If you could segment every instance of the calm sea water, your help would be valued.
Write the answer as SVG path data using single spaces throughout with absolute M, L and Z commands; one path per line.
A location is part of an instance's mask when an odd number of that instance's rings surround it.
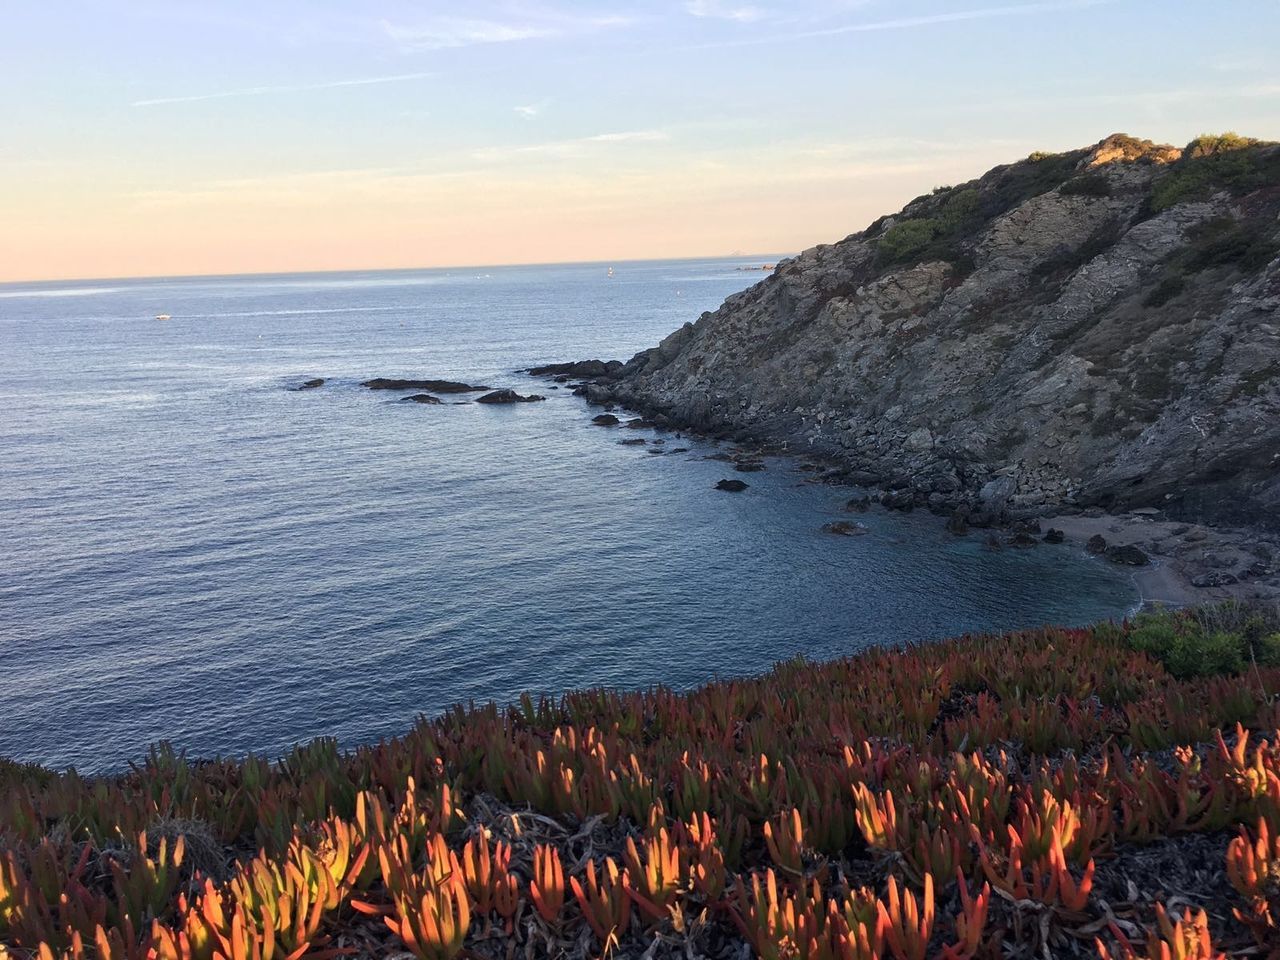
M 713 677 L 758 671 L 795 654 L 827 659 L 873 645 L 1050 622 L 1072 623 L 1121 614 L 1137 597 L 1127 578 L 1065 546 L 997 552 L 946 535 L 936 517 L 870 512 L 871 535 L 850 539 L 821 533 L 848 493 L 803 482 L 804 474 L 777 460 L 739 496 L 710 489 L 729 473 L 705 445 L 667 438 L 690 453 L 657 456 L 593 425 L 581 400 L 512 372 L 531 363 L 595 356 L 625 358 L 759 278 L 735 261 L 680 261 L 599 265 L 0 286 L 0 755 L 85 770 L 117 768 L 163 738 L 199 756 L 256 751 L 278 754 L 298 740 L 332 734 L 348 745 L 393 734 L 455 702 L 596 685 L 689 687 Z M 371 376 L 452 378 L 549 394 L 549 402 L 508 407 L 405 404 L 357 385 Z M 290 386 L 323 375 L 322 389 L 291 393 Z

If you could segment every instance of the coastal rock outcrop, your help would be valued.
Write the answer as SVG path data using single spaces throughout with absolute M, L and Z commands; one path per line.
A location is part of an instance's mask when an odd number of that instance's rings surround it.
M 546 397 L 537 394 L 521 395 L 510 389 L 500 389 L 477 398 L 476 402 L 483 404 L 507 404 L 545 401 Z
M 595 381 L 584 392 L 593 403 L 615 403 L 707 434 L 788 444 L 836 460 L 883 493 L 885 507 L 968 508 L 967 523 L 980 527 L 1062 506 L 1113 511 L 1149 507 L 1192 522 L 1280 523 L 1280 146 L 1232 136 L 1201 138 L 1184 150 L 1116 134 L 1087 149 L 1030 158 L 994 169 L 975 181 L 936 190 L 838 243 L 818 246 L 778 265 L 770 276 Z
M 621 372 L 624 364 L 617 360 L 605 361 L 594 359 L 590 360 L 550 364 L 534 367 L 521 371 L 534 376 L 543 376 L 585 379 L 594 379 L 612 376 Z
M 454 394 L 487 391 L 490 387 L 443 380 L 428 379 L 424 380 L 381 378 L 376 378 L 361 382 L 361 386 L 374 390 L 421 390 L 436 393 Z

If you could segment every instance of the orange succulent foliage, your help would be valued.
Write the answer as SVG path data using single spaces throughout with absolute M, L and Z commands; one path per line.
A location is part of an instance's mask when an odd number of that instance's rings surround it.
M 1118 952 L 1113 952 L 1099 941 L 1098 947 L 1102 960 L 1215 960 L 1225 960 L 1226 954 L 1213 947 L 1205 911 L 1200 910 L 1183 920 L 1171 919 L 1161 904 L 1155 906 L 1157 918 L 1157 926 L 1148 936 L 1145 953 L 1136 953 L 1127 939 L 1120 933 L 1116 934 L 1120 946 Z
M 719 682 L 689 693 L 593 691 L 450 711 L 397 739 L 342 754 L 331 740 L 305 745 L 273 764 L 257 757 L 193 764 L 162 747 L 124 776 L 91 780 L 0 763 L 0 946 L 13 957 L 190 960 L 287 960 L 336 954 L 352 931 L 427 960 L 449 960 L 494 937 L 521 953 L 532 934 L 624 952 L 662 936 L 712 930 L 777 960 L 976 960 L 995 955 L 1016 929 L 1009 917 L 1025 909 L 1084 944 L 1101 931 L 1103 957 L 1210 960 L 1227 950 L 1271 948 L 1276 939 L 1280 868 L 1280 671 L 1260 666 L 1244 684 L 1218 678 L 1178 681 L 1124 643 L 1124 629 L 1032 631 L 867 653 L 825 664 L 787 662 L 766 677 Z M 1238 828 L 1225 864 L 1238 900 L 1218 908 L 1224 945 L 1213 944 L 1204 916 L 1149 913 L 1141 954 L 1114 930 L 1092 886 L 1127 844 Z M 196 857 L 195 828 L 208 833 L 203 846 L 255 851 L 229 866 Z M 533 838 L 517 829 L 525 812 L 557 828 Z M 497 803 L 522 813 L 494 819 Z M 595 847 L 553 838 L 590 836 Z

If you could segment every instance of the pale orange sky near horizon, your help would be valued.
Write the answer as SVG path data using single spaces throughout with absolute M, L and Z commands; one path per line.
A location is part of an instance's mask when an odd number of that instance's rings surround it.
M 711 256 L 796 252 L 815 243 L 837 240 L 937 183 L 979 172 L 991 163 L 966 155 L 892 166 L 851 164 L 844 170 L 808 169 L 777 177 L 713 168 L 607 178 L 529 176 L 497 181 L 472 174 L 447 179 L 366 175 L 307 176 L 221 186 L 201 192 L 141 194 L 118 198 L 84 195 L 83 206 L 67 203 L 53 213 L 39 198 L 6 218 L 24 239 L 0 259 L 7 280 L 73 279 L 357 269 L 384 269 Z M 64 273 L 47 269 L 50 262 L 77 265 Z
M 1238 0 L 1163 17 L 1152 0 L 1042 0 L 986 6 L 926 0 L 731 0 L 619 0 L 613 4 L 478 0 L 463 18 L 441 2 L 282 0 L 274 4 L 70 0 L 56 9 L 15 4 L 0 42 L 0 282 L 151 276 L 454 266 L 788 253 L 840 239 L 938 185 L 960 182 L 1036 150 L 1083 147 L 1117 130 L 1179 144 L 1204 131 L 1233 129 L 1255 137 L 1280 138 L 1280 68 L 1267 41 L 1280 31 L 1280 8 L 1267 13 Z M 1161 57 L 1130 57 L 1136 40 Z M 1257 29 L 1235 29 L 1246 12 Z

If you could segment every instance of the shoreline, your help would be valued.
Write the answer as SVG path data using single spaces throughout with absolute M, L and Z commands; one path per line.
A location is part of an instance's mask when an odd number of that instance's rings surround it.
M 1100 536 L 1108 547 L 1137 547 L 1148 560 L 1140 565 L 1111 561 L 1129 572 L 1139 593 L 1139 609 L 1233 601 L 1280 605 L 1280 533 L 1258 527 L 1218 526 L 1172 519 L 1153 507 L 1118 513 L 1061 504 L 1018 513 L 997 524 L 971 524 L 956 535 L 1025 533 L 1028 524 L 1039 524 L 1039 532 L 1031 534 L 1039 542 L 1050 529 L 1062 532 L 1065 543 L 1089 552 L 1089 540 Z M 599 360 L 519 370 L 534 379 L 553 379 L 583 398 L 587 409 L 626 410 L 657 428 L 679 431 L 709 441 L 730 443 L 744 459 L 769 455 L 791 461 L 798 471 L 812 473 L 807 482 L 843 486 L 864 494 L 890 511 L 900 510 L 889 490 L 848 480 L 849 465 L 830 452 L 797 453 L 798 440 L 748 438 L 727 432 L 708 433 L 689 424 L 672 421 L 669 416 L 631 407 L 611 396 L 607 398 L 589 389 L 610 374 Z M 941 524 L 950 525 L 945 513 L 932 509 Z M 583 363 L 599 367 L 584 375 Z M 1029 547 L 1025 541 L 1007 545 Z
M 1151 563 L 1131 568 L 1144 607 L 1161 606 L 1183 607 L 1207 602 L 1240 601 L 1280 605 L 1280 575 L 1275 567 L 1280 556 L 1280 537 L 1257 529 L 1214 527 L 1202 524 L 1184 523 L 1147 512 L 1116 514 L 1086 512 L 1050 514 L 1041 519 L 1043 525 L 1064 531 L 1068 542 L 1087 543 L 1091 537 L 1102 536 L 1110 546 L 1136 546 L 1149 556 Z

